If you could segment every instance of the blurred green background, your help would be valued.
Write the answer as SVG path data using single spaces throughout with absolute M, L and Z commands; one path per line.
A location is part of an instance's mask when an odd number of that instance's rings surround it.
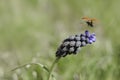
M 37 66 L 32 66 L 28 69 L 19 69 L 13 72 L 8 72 L 12 69 L 23 64 L 31 62 L 40 63 L 46 65 L 49 69 L 55 58 L 55 53 L 62 40 L 71 35 L 82 33 L 86 29 L 96 33 L 97 40 L 94 44 L 84 47 L 79 54 L 75 55 L 68 56 L 60 60 L 56 66 L 53 72 L 57 80 L 120 80 L 120 37 L 119 39 L 120 33 L 120 13 L 119 9 L 120 5 L 120 0 L 0 0 L 0 80 L 45 80 L 47 76 L 47 72 L 46 72 Z M 94 29 L 89 28 L 86 26 L 84 27 L 80 25 L 81 19 L 84 16 L 92 17 L 98 19 L 99 23 Z

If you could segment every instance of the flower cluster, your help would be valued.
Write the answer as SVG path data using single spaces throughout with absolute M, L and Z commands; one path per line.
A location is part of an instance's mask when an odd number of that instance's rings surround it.
M 56 57 L 64 57 L 68 55 L 69 53 L 69 55 L 72 54 L 76 54 L 80 51 L 81 47 L 83 47 L 87 45 L 87 44 L 91 44 L 96 41 L 96 37 L 94 33 L 90 34 L 89 31 L 86 30 L 84 34 L 80 34 L 71 36 L 64 40 L 62 43 L 59 47 L 56 53 Z

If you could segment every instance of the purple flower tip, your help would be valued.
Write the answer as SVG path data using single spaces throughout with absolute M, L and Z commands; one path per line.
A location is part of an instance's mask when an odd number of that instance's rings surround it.
M 86 30 L 85 33 L 86 37 L 90 37 L 90 34 L 88 30 Z
M 89 31 L 87 30 L 86 29 L 85 34 L 89 34 Z
M 92 41 L 95 42 L 96 40 L 96 38 L 93 38 Z
M 83 34 L 80 35 L 81 37 L 86 35 Z
M 92 33 L 93 36 L 96 36 L 95 33 Z
M 91 40 L 89 40 L 89 44 L 92 44 L 93 41 Z

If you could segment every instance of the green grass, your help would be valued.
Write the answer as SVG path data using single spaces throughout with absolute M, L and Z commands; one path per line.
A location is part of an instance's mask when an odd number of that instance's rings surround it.
M 45 80 L 47 76 L 47 72 L 46 72 L 37 66 L 33 66 L 28 69 L 24 68 L 18 70 L 14 72 L 8 72 L 12 69 L 18 66 L 23 65 L 30 62 L 40 63 L 50 67 L 55 58 L 55 53 L 58 47 L 62 40 L 71 35 L 84 32 L 85 29 L 90 29 L 91 32 L 96 32 L 97 40 L 94 44 L 84 47 L 79 54 L 75 55 L 68 56 L 60 60 L 56 66 L 53 72 L 57 80 L 80 80 L 78 79 L 74 79 L 75 77 L 81 80 L 119 80 L 120 78 L 120 42 L 119 34 L 120 36 L 120 21 L 119 0 L 111 0 L 107 1 L 103 0 L 82 0 L 84 1 L 78 0 L 41 0 L 1 0 L 0 3 L 0 80 Z M 83 27 L 80 26 L 81 17 L 85 16 L 92 17 L 98 19 L 98 26 L 94 27 L 94 29 L 88 28 L 87 26 Z

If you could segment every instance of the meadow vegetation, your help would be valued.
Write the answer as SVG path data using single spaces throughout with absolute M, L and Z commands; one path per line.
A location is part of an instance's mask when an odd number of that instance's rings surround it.
M 120 9 L 119 11 L 120 4 L 120 0 L 63 0 L 1 0 L 0 3 L 0 80 L 46 80 L 48 73 L 40 67 L 36 65 L 28 66 L 24 68 L 21 68 L 11 72 L 10 70 L 18 66 L 28 63 L 32 62 L 36 63 L 40 63 L 50 68 L 51 64 L 55 59 L 55 53 L 58 47 L 65 38 L 71 35 L 79 34 L 85 31 L 83 30 L 88 30 L 95 33 L 97 38 L 96 42 L 81 49 L 81 51 L 76 55 L 70 55 L 60 59 L 53 71 L 53 73 L 55 76 L 56 80 L 120 80 L 120 37 L 119 39 L 120 33 Z M 98 24 L 93 28 L 91 28 L 86 25 L 81 25 L 81 18 L 84 16 L 92 17 L 98 19 Z

